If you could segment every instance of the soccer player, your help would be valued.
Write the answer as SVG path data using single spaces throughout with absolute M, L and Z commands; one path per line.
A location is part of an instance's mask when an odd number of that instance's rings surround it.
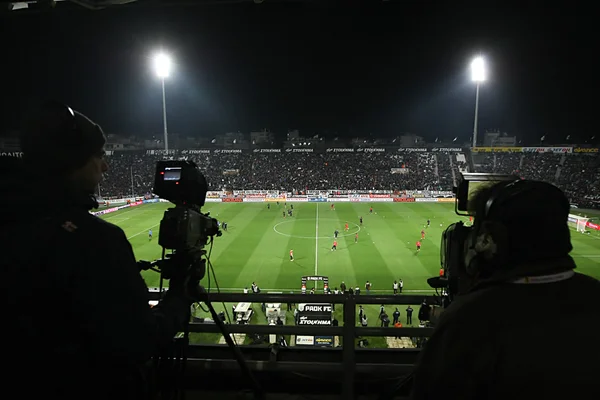
M 421 240 L 424 240 L 425 238 L 425 232 L 423 229 L 421 232 Z
M 334 231 L 334 238 L 337 239 L 339 232 L 337 229 Z
M 355 233 L 355 243 L 359 242 L 358 241 L 358 233 Z
M 360 224 L 362 227 L 363 221 L 363 217 L 361 216 L 359 218 Z
M 349 225 L 346 221 L 345 226 L 345 231 L 349 231 Z
M 337 240 L 334 240 L 333 245 L 331 249 L 331 251 L 337 250 Z
M 290 257 L 290 261 L 294 261 L 293 249 L 291 249 L 289 253 Z
M 283 218 L 287 217 L 286 216 L 286 212 L 284 211 L 286 210 L 282 211 Z
M 152 240 L 153 234 L 152 229 L 150 229 L 148 233 L 149 237 L 149 241 Z
M 371 205 L 370 208 L 369 213 L 372 214 L 373 213 L 373 209 Z
M 267 207 L 269 211 L 270 209 L 270 203 L 267 203 Z
M 430 221 L 431 223 L 430 219 L 427 219 L 427 227 L 431 226 L 430 225 Z
M 291 210 L 295 209 L 294 208 L 293 204 L 290 205 Z
M 422 242 L 418 241 L 417 240 L 416 245 L 417 252 L 420 252 L 421 247 L 421 243 Z
M 331 206 L 331 210 L 334 211 L 335 210 L 335 206 L 332 202 Z

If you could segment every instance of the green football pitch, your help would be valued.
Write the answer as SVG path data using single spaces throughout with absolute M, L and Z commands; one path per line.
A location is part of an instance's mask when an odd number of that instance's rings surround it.
M 284 205 L 272 203 L 269 210 L 266 203 L 207 203 L 202 211 L 228 224 L 228 230 L 214 240 L 211 261 L 221 290 L 238 292 L 256 282 L 263 291 L 300 291 L 301 277 L 315 274 L 329 277 L 330 287 L 335 289 L 343 281 L 349 286 L 358 286 L 363 290 L 367 280 L 371 281 L 373 291 L 380 293 L 391 293 L 393 280 L 404 280 L 404 293 L 427 293 L 431 291 L 426 282 L 427 278 L 437 275 L 440 267 L 440 236 L 448 225 L 459 220 L 468 221 L 454 213 L 454 204 L 424 203 L 335 203 L 335 211 L 330 208 L 330 203 L 294 203 L 293 217 L 283 217 Z M 173 205 L 166 203 L 154 203 L 126 209 L 105 215 L 104 219 L 121 227 L 132 244 L 137 260 L 154 260 L 160 257 L 162 250 L 158 244 L 159 227 L 164 211 Z M 580 272 L 600 279 L 600 235 L 596 232 L 585 235 L 572 230 L 573 256 Z M 143 275 L 149 287 L 158 287 L 159 274 L 146 270 Z M 427 232 L 420 252 L 416 253 L 415 244 L 421 236 L 421 229 Z M 340 231 L 337 250 L 331 251 L 335 229 Z M 523 235 L 535 235 L 535 224 L 531 224 Z M 290 261 L 289 252 L 293 248 L 295 261 Z M 147 233 L 151 228 L 154 237 L 150 240 Z M 206 276 L 201 284 L 208 286 L 209 282 Z M 427 219 L 431 219 L 431 227 L 425 227 Z M 210 282 L 211 290 L 215 289 L 214 279 Z M 359 216 L 363 216 L 363 225 L 359 223 Z M 369 206 L 373 206 L 373 214 L 369 213 Z M 346 222 L 349 226 L 348 232 L 344 229 Z M 359 238 L 355 244 L 355 233 Z

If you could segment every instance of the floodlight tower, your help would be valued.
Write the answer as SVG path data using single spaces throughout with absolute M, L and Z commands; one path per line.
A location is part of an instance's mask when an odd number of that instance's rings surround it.
M 162 87 L 163 113 L 164 134 L 165 150 L 169 151 L 168 142 L 168 134 L 167 125 L 166 106 L 165 83 L 165 78 L 169 77 L 170 72 L 171 68 L 171 60 L 169 56 L 163 53 L 157 53 L 154 58 L 154 65 L 157 76 L 161 79 Z
M 473 147 L 477 147 L 478 114 L 479 102 L 479 98 L 480 84 L 486 80 L 486 68 L 484 59 L 480 56 L 477 56 L 471 63 L 472 80 L 476 83 L 476 89 L 475 112 L 474 120 L 473 137 Z

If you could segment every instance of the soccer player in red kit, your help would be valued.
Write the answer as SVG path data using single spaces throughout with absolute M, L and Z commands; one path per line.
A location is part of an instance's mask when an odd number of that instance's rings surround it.
M 425 232 L 423 229 L 421 232 L 421 240 L 424 240 L 425 236 Z
M 335 211 L 335 206 L 332 202 L 331 207 L 332 212 L 334 209 Z
M 358 241 L 358 233 L 355 233 L 355 243 L 359 242 Z
M 370 211 L 369 211 L 371 215 L 373 211 L 372 205 L 370 208 Z
M 290 255 L 290 261 L 294 261 L 293 249 L 291 249 L 289 253 Z
M 349 225 L 346 221 L 345 226 L 345 231 L 349 231 Z
M 337 250 L 337 240 L 334 240 L 333 245 L 331 249 L 331 251 Z
M 417 252 L 420 252 L 421 247 L 421 243 L 422 242 L 418 241 L 416 243 Z

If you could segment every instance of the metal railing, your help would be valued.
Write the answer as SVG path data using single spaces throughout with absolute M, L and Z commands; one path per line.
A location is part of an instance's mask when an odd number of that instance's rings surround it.
M 205 300 L 215 304 L 223 302 L 231 303 L 240 302 L 289 304 L 312 303 L 342 304 L 343 318 L 339 326 L 313 326 L 226 324 L 227 333 L 294 335 L 314 335 L 337 336 L 341 337 L 341 348 L 324 348 L 294 347 L 280 348 L 274 353 L 271 348 L 262 347 L 259 351 L 256 346 L 246 345 L 240 346 L 246 358 L 251 370 L 260 371 L 272 370 L 283 371 L 335 371 L 342 375 L 340 392 L 345 398 L 352 399 L 355 395 L 356 373 L 372 372 L 379 369 L 388 372 L 405 373 L 411 370 L 420 349 L 369 349 L 357 348 L 355 338 L 368 336 L 375 337 L 429 337 L 434 328 L 357 327 L 356 305 L 378 304 L 411 305 L 420 304 L 425 300 L 430 304 L 437 304 L 438 299 L 434 296 L 401 295 L 361 295 L 341 294 L 337 295 L 263 294 L 210 293 Z M 237 367 L 233 358 L 228 352 L 222 351 L 226 345 L 191 345 L 188 350 L 188 363 L 190 371 L 197 371 L 205 369 L 217 369 L 230 370 Z M 221 333 L 219 327 L 213 323 L 190 323 L 188 331 L 203 333 Z M 153 299 L 158 299 L 159 293 L 150 292 Z

